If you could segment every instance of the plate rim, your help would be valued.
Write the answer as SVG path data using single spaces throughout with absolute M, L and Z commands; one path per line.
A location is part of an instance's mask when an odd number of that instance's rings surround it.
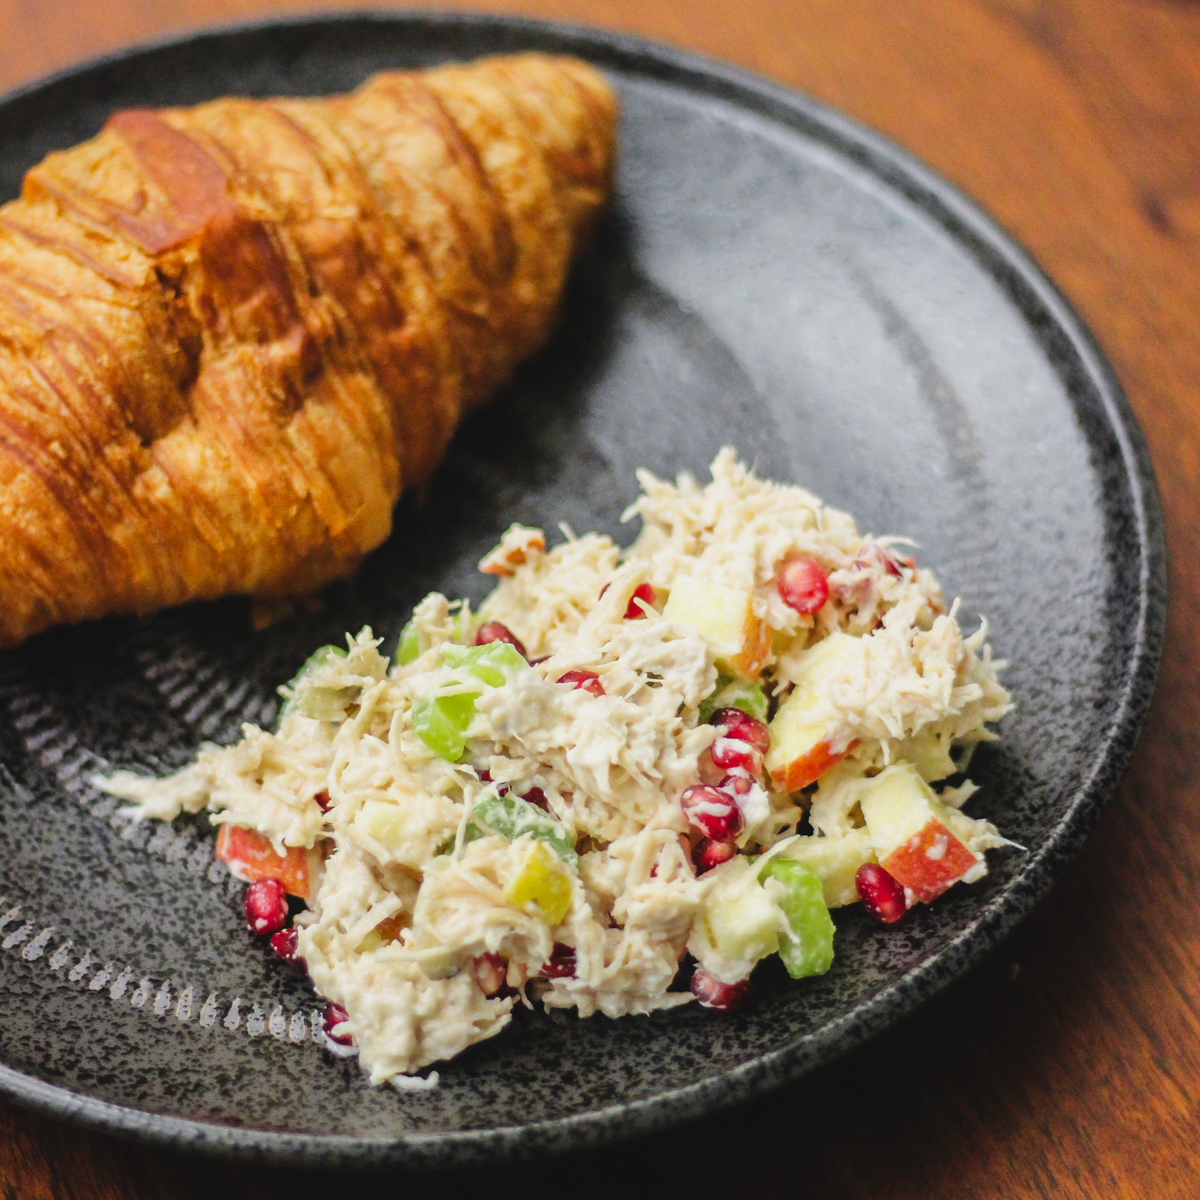
M 896 142 L 807 94 L 719 60 L 657 41 L 583 24 L 501 14 L 418 9 L 366 10 L 272 17 L 201 26 L 125 46 L 60 69 L 0 94 L 0 113 L 142 56 L 216 39 L 289 30 L 380 24 L 437 31 L 485 31 L 580 54 L 599 65 L 706 94 L 803 132 L 851 160 L 913 202 L 969 250 L 1016 304 L 1015 285 L 1027 292 L 1069 346 L 1100 404 L 1100 414 L 1116 443 L 1138 541 L 1138 607 L 1128 672 L 1106 737 L 1051 834 L 1003 889 L 944 947 L 856 1008 L 803 1037 L 694 1084 L 564 1117 L 479 1129 L 371 1137 L 247 1129 L 154 1113 L 87 1096 L 0 1063 L 0 1095 L 38 1111 L 110 1134 L 241 1160 L 320 1166 L 450 1168 L 586 1148 L 660 1130 L 732 1106 L 840 1057 L 902 1018 L 973 966 L 1026 916 L 1078 851 L 1125 772 L 1150 706 L 1162 656 L 1167 606 L 1167 558 L 1161 502 L 1147 444 L 1115 372 L 1085 322 L 1029 252 L 975 201 Z

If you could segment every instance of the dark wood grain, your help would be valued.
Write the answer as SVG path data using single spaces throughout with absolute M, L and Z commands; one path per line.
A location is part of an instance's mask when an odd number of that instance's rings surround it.
M 578 1195 L 819 1196 L 892 1200 L 991 1197 L 1200 1197 L 1200 1157 L 1195 1151 L 1200 1083 L 1200 784 L 1200 537 L 1200 5 L 1166 0 L 614 0 L 520 0 L 490 7 L 610 25 L 717 55 L 813 93 L 890 135 L 972 194 L 1027 246 L 1084 314 L 1118 371 L 1150 442 L 1165 505 L 1173 567 L 1169 641 L 1155 708 L 1129 775 L 1084 851 L 1046 903 L 984 964 L 900 1027 L 815 1076 L 729 1115 L 626 1146 L 525 1169 L 402 1182 L 384 1176 L 353 1180 L 216 1163 L 125 1144 L 0 1105 L 0 1183 L 7 1198 L 224 1197 L 393 1196 L 398 1188 L 503 1197 L 565 1185 Z M 88 6 L 62 0 L 0 0 L 0 88 L 129 41 L 207 23 L 311 7 L 260 0 L 112 0 Z M 1020 586 L 1020 548 L 1013 548 L 1013 586 Z

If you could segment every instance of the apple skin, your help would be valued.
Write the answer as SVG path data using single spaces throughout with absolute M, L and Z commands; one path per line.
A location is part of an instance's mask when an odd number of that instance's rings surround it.
M 793 792 L 813 783 L 859 743 L 853 740 L 836 752 L 832 749 L 831 734 L 836 735 L 836 728 L 812 719 L 820 707 L 819 690 L 844 669 L 853 656 L 861 654 L 860 639 L 836 631 L 805 652 L 793 680 L 793 690 L 780 706 L 770 726 L 771 744 L 764 764 L 777 789 Z
M 313 880 L 313 873 L 310 869 L 310 857 L 314 852 L 301 847 L 288 847 L 286 856 L 278 855 L 267 838 L 253 830 L 225 823 L 220 826 L 216 846 L 216 856 L 228 865 L 235 877 L 247 882 L 270 878 L 279 880 L 289 894 L 308 901 Z
M 956 820 L 964 820 L 959 813 L 941 801 L 912 764 L 895 764 L 867 782 L 860 796 L 860 806 L 868 830 L 878 852 L 880 864 L 911 892 L 915 901 L 930 902 L 982 862 L 982 856 L 969 848 L 951 829 Z
M 757 679 L 771 646 L 773 631 L 755 616 L 752 597 L 749 593 L 712 582 L 684 576 L 674 582 L 663 610 L 664 618 L 695 629 L 708 644 L 716 662 L 724 666 L 739 679 L 752 682 Z
M 920 902 L 930 903 L 976 866 L 977 858 L 940 820 L 932 819 L 904 843 L 882 859 L 881 865 Z

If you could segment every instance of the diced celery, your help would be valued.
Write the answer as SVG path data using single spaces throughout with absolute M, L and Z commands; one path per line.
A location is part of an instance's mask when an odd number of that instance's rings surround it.
M 760 721 L 767 722 L 768 702 L 765 694 L 758 684 L 735 680 L 728 676 L 723 675 L 718 678 L 716 689 L 700 704 L 699 715 L 701 722 L 707 722 L 717 709 L 725 707 L 737 708 Z
M 422 740 L 438 756 L 450 762 L 458 761 L 465 748 L 465 734 L 474 715 L 477 695 L 473 693 L 461 693 L 417 701 L 412 710 L 413 729 Z
M 465 647 L 451 644 L 444 646 L 441 657 L 442 663 L 453 668 L 465 670 L 485 684 L 495 687 L 501 686 L 515 673 L 528 667 L 527 662 L 516 648 L 506 642 L 496 641 L 479 646 Z
M 401 632 L 395 656 L 395 663 L 400 666 L 405 666 L 414 661 L 419 655 L 419 634 L 414 620 L 410 620 L 404 627 Z
M 464 835 L 466 841 L 473 841 L 488 831 L 512 841 L 526 834 L 547 844 L 566 863 L 574 869 L 577 864 L 577 856 L 573 845 L 564 828 L 557 820 L 526 801 L 510 794 L 502 796 L 492 792 L 485 795 L 475 806 L 472 813 L 473 819 L 468 825 Z
M 312 653 L 286 687 L 293 694 L 289 699 L 285 694 L 285 701 L 280 711 L 279 721 L 296 711 L 315 719 L 336 720 L 343 716 L 352 690 L 310 686 L 305 683 L 317 670 L 327 665 L 335 658 L 347 658 L 347 651 L 328 643 Z
M 784 886 L 778 902 L 788 921 L 792 936 L 781 939 L 779 955 L 790 975 L 796 979 L 827 973 L 834 958 L 833 939 L 835 929 L 824 900 L 821 882 L 816 873 L 805 864 L 794 860 L 775 857 L 768 861 L 758 877 L 762 880 L 775 879 Z

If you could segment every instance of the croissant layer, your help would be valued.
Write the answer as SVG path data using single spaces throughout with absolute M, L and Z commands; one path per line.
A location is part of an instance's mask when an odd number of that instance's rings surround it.
M 350 95 L 314 100 L 219 100 L 192 109 L 117 112 L 95 139 L 49 157 L 27 174 L 21 198 L 0 208 L 0 645 L 11 645 L 51 625 L 235 593 L 274 597 L 306 593 L 347 574 L 388 535 L 399 492 L 427 480 L 462 415 L 489 394 L 548 335 L 570 261 L 608 195 L 613 165 L 617 101 L 597 71 L 578 60 L 528 54 L 424 71 L 378 74 Z

